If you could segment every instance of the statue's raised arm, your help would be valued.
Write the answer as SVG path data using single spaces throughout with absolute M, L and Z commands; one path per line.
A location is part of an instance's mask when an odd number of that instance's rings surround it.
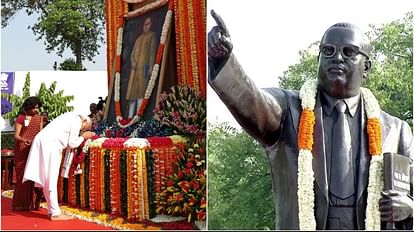
M 211 14 L 215 21 L 217 25 L 212 28 L 208 35 L 208 51 L 209 65 L 213 65 L 214 69 L 214 77 L 218 73 L 229 57 L 231 53 L 233 48 L 233 44 L 231 42 L 230 35 L 226 26 L 224 22 L 220 16 L 213 10 L 211 10 Z
M 281 105 L 285 101 L 283 93 L 274 88 L 266 91 L 258 88 L 248 76 L 244 72 L 233 53 L 233 45 L 231 41 L 229 31 L 221 17 L 212 9 L 211 14 L 217 24 L 208 32 L 208 53 L 209 75 L 209 83 L 239 123 L 249 134 L 260 142 L 264 147 L 272 145 L 277 141 L 280 124 L 283 111 Z

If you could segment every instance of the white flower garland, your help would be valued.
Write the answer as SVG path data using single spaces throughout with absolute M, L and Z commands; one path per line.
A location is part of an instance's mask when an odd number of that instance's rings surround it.
M 314 214 L 314 201 L 315 197 L 313 192 L 314 174 L 312 167 L 312 162 L 313 156 L 312 151 L 305 149 L 301 149 L 299 152 L 298 163 L 298 186 L 299 226 L 300 230 L 316 230 L 316 222 Z M 380 194 L 383 188 L 383 161 L 382 154 L 371 154 L 371 158 L 369 172 L 369 178 L 365 228 L 367 230 L 380 230 L 381 220 L 380 222 L 379 200 L 381 196 Z M 302 109 L 314 110 L 316 104 L 317 82 L 316 80 L 307 80 L 300 90 L 299 96 L 301 100 Z M 365 111 L 367 115 L 368 119 L 376 118 L 379 119 L 380 113 L 380 107 L 375 97 L 369 89 L 361 87 L 361 95 L 364 101 Z
M 143 138 L 131 138 L 124 142 L 124 147 L 128 148 L 129 147 L 135 147 L 141 149 L 148 147 L 150 147 L 150 144 L 148 140 Z
M 103 143 L 109 138 L 101 137 L 99 138 L 94 140 L 90 139 L 88 139 L 85 145 L 86 146 L 88 146 L 88 148 L 94 148 L 96 147 L 101 148 Z
M 157 0 L 142 7 L 127 13 L 126 18 L 134 17 L 145 13 L 151 10 L 167 4 L 170 0 Z M 140 2 L 140 0 L 124 0 L 125 2 L 130 3 Z M 141 1 L 142 3 L 142 0 Z
M 114 101 L 119 101 L 120 99 L 120 72 L 116 72 L 115 75 L 115 86 Z M 116 56 L 120 56 L 122 52 L 122 43 L 123 27 L 119 27 L 121 28 L 118 28 L 117 39 Z

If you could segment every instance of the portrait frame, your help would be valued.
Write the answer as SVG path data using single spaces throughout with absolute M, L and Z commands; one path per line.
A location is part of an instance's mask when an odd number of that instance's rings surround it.
M 108 122 L 113 122 L 118 120 L 115 115 L 119 115 L 124 119 L 132 119 L 128 114 L 130 110 L 128 102 L 126 98 L 126 93 L 131 72 L 131 54 L 136 40 L 142 34 L 144 21 L 148 18 L 151 18 L 152 24 L 151 29 L 155 34 L 157 48 L 156 55 L 157 61 L 153 68 L 157 65 L 157 73 L 152 72 L 151 79 L 151 88 L 148 84 L 148 76 L 145 81 L 146 97 L 150 99 L 146 99 L 139 105 L 135 105 L 135 109 L 131 109 L 145 119 L 153 118 L 153 110 L 155 107 L 161 91 L 174 84 L 176 75 L 168 75 L 168 78 L 164 78 L 166 72 L 171 73 L 175 73 L 176 67 L 171 67 L 171 63 L 174 63 L 175 55 L 174 41 L 169 41 L 174 39 L 173 33 L 174 33 L 173 19 L 171 13 L 167 18 L 167 13 L 171 7 L 169 5 L 170 1 L 166 0 L 153 2 L 126 14 L 124 18 L 122 37 L 122 45 L 120 55 L 119 81 L 117 84 L 116 77 L 117 73 L 113 73 L 110 83 L 107 104 L 109 106 L 105 115 Z M 122 110 L 117 113 L 117 108 Z M 139 113 L 139 110 L 144 111 Z M 118 122 L 121 127 L 122 125 Z

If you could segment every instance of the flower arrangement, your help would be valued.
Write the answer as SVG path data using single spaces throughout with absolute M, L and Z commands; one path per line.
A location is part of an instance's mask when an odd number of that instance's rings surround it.
M 198 141 L 188 143 L 185 149 L 180 149 L 178 161 L 174 164 L 174 173 L 167 178 L 166 183 L 167 188 L 161 193 L 160 206 L 156 210 L 158 214 L 164 214 L 187 217 L 187 221 L 190 222 L 196 220 L 206 220 L 206 164 L 205 159 L 206 155 L 205 148 L 205 138 Z
M 116 123 L 108 123 L 104 121 L 98 122 L 96 126 L 93 130 L 97 135 L 108 138 L 125 138 L 129 137 L 134 138 L 144 138 L 154 136 L 168 136 L 172 134 L 171 129 L 168 128 L 160 123 L 160 122 L 153 119 L 144 120 L 134 124 L 128 127 L 122 128 Z
M 154 118 L 164 125 L 172 129 L 174 134 L 191 135 L 199 135 L 205 133 L 206 127 L 206 101 L 199 91 L 196 90 L 187 86 L 172 86 L 168 94 L 164 92 L 160 97 L 160 100 L 157 106 L 154 110 Z
M 172 132 L 170 128 L 167 128 L 158 121 L 154 119 L 150 119 L 148 120 L 139 122 L 137 128 L 131 133 L 130 137 L 135 138 L 146 138 L 156 136 L 167 136 L 172 135 Z

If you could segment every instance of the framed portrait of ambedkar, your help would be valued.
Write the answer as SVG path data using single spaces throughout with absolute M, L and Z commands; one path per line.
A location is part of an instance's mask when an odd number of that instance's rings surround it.
M 114 86 L 113 91 L 119 91 L 119 101 L 122 119 L 131 119 L 137 115 L 141 105 L 145 104 L 145 109 L 142 113 L 142 119 L 149 119 L 153 117 L 153 110 L 156 106 L 157 98 L 162 91 L 175 84 L 176 77 L 174 37 L 174 31 L 173 20 L 169 21 L 169 32 L 163 48 L 162 54 L 160 54 L 160 49 L 161 39 L 164 33 L 168 8 L 168 4 L 164 4 L 147 10 L 136 16 L 125 18 L 122 37 L 121 65 L 120 70 L 119 86 Z M 115 121 L 114 114 L 114 106 L 110 103 L 108 121 Z M 113 103 L 114 93 L 112 97 L 111 103 Z M 150 82 L 151 78 L 156 81 Z M 148 85 L 152 82 L 152 86 Z

